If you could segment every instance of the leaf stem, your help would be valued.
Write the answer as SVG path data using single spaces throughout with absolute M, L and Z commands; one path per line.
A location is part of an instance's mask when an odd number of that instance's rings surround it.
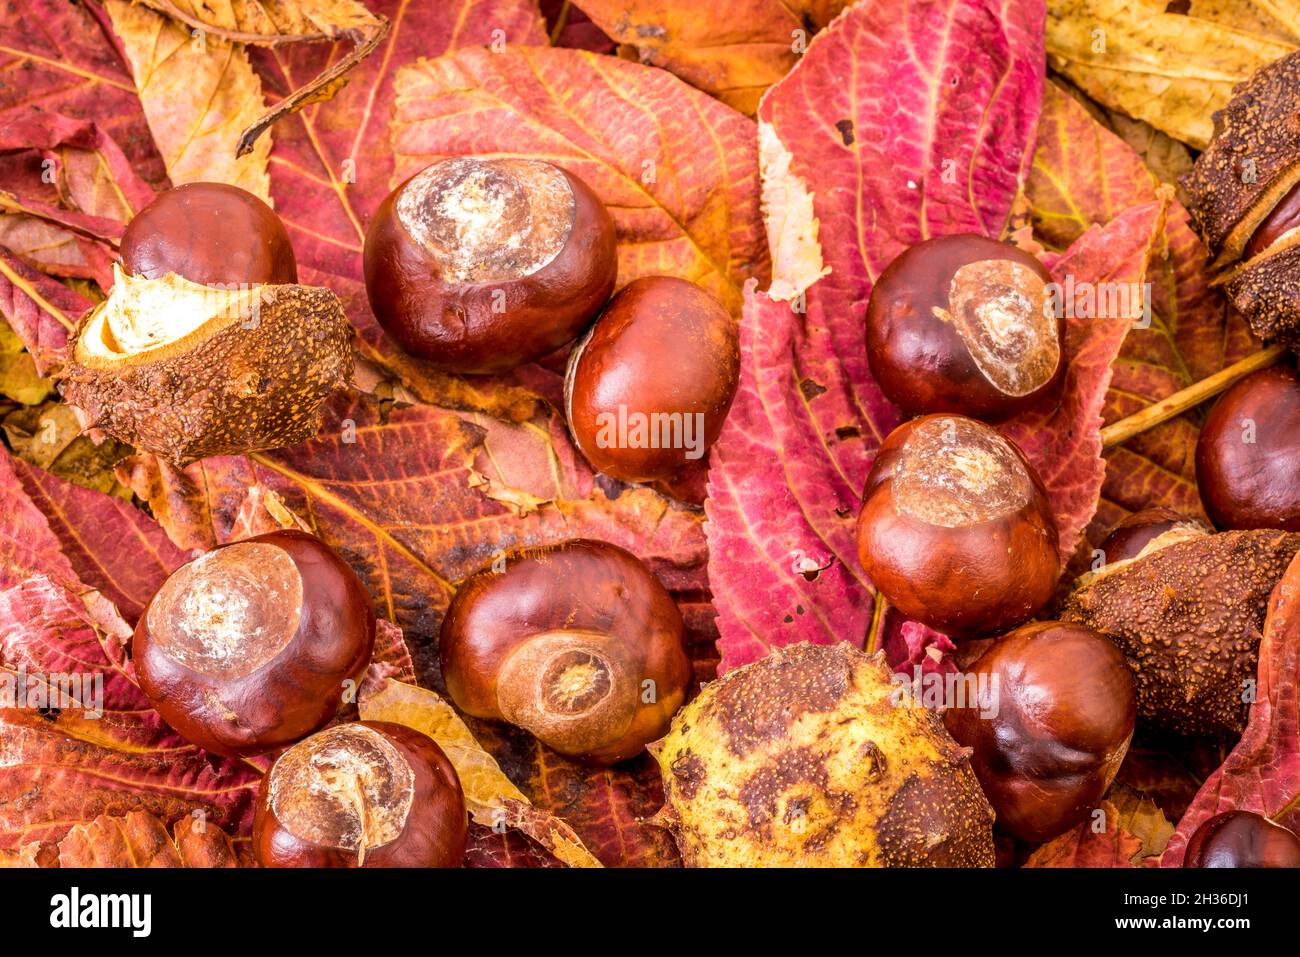
M 1272 365 L 1288 351 L 1282 345 L 1272 345 L 1248 356 L 1214 374 L 1146 407 L 1138 412 L 1103 428 L 1101 434 L 1103 447 L 1108 448 L 1121 444 L 1129 439 L 1177 416 L 1225 390 L 1234 383 L 1250 373 Z

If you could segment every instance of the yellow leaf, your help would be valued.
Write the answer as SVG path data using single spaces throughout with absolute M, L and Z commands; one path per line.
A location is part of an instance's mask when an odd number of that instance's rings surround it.
M 26 351 L 20 339 L 5 322 L 0 321 L 0 392 L 23 405 L 38 405 L 49 395 L 52 386 L 50 380 L 41 377 L 37 371 L 33 357 Z
M 243 46 L 182 24 L 124 0 L 107 0 L 106 8 L 129 59 L 146 118 L 173 185 L 210 180 L 235 185 L 269 201 L 268 161 L 271 145 L 269 138 L 261 138 L 248 156 L 235 157 L 241 131 L 256 122 L 263 111 L 262 87 Z
M 457 769 L 471 817 L 482 826 L 514 826 L 542 845 L 555 857 L 571 867 L 601 867 L 600 863 L 583 845 L 574 831 L 553 815 L 532 806 L 522 792 L 506 777 L 493 757 L 478 744 L 472 733 L 448 702 L 433 691 L 387 679 L 375 691 L 362 693 L 358 708 L 362 720 L 385 721 L 406 725 L 422 732 L 437 742 Z
M 1167 13 L 1165 0 L 1049 0 L 1046 33 L 1049 63 L 1097 101 L 1143 121 L 1193 147 L 1203 150 L 1212 135 L 1212 113 L 1225 105 L 1234 86 L 1249 77 L 1256 69 L 1295 50 L 1294 45 L 1267 36 L 1186 15 Z

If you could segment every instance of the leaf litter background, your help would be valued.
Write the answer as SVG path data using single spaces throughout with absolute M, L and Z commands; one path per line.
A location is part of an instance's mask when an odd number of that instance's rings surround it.
M 1069 325 L 1070 372 L 1061 408 L 1006 425 L 1043 473 L 1061 526 L 1065 556 L 1080 555 L 1126 512 L 1157 502 L 1197 510 L 1192 459 L 1197 411 L 1102 454 L 1098 429 L 1257 348 L 1203 276 L 1204 255 L 1169 185 L 1203 143 L 1208 115 L 1254 67 L 1293 48 L 1297 18 L 1207 2 L 1177 15 L 1144 3 L 935 0 L 915 3 L 745 0 L 704 9 L 681 0 L 317 1 L 264 8 L 235 0 L 222 21 L 207 6 L 172 0 L 40 1 L 0 12 L 0 311 L 0 408 L 8 451 L 0 462 L 0 659 L 8 670 L 103 672 L 106 714 L 0 712 L 0 858 L 11 864 L 246 865 L 251 802 L 268 760 L 219 760 L 181 741 L 146 707 L 123 643 L 150 593 L 195 550 L 285 524 L 312 529 L 364 575 L 388 628 L 357 705 L 362 716 L 388 715 L 434 732 L 457 757 L 475 818 L 468 865 L 676 865 L 667 835 L 645 823 L 662 801 L 651 759 L 596 771 L 553 756 L 520 731 L 460 719 L 437 694 L 436 631 L 456 581 L 507 548 L 585 535 L 621 543 L 646 559 L 683 605 L 700 680 L 795 640 L 884 646 L 895 665 L 951 668 L 951 644 L 879 603 L 857 564 L 850 530 L 874 448 L 900 418 L 872 383 L 862 350 L 862 320 L 873 277 L 907 244 L 955 230 L 1008 236 L 1041 254 L 1059 278 L 1153 284 L 1154 322 L 1134 330 L 1131 316 Z M 562 355 L 491 381 L 440 375 L 403 356 L 368 313 L 359 258 L 368 214 L 396 182 L 440 156 L 468 153 L 544 158 L 577 172 L 603 197 L 620 229 L 620 283 L 645 274 L 677 274 L 712 289 L 742 324 L 742 390 L 709 466 L 669 487 L 635 489 L 593 474 L 569 444 L 558 411 Z M 271 200 L 291 231 L 303 281 L 332 287 L 357 328 L 358 388 L 334 402 L 319 437 L 293 448 L 200 462 L 181 472 L 111 441 L 95 446 L 48 384 L 78 316 L 107 291 L 116 239 L 157 188 L 197 179 L 232 181 Z M 1294 816 L 1300 784 L 1294 675 L 1293 569 L 1275 599 L 1250 726 L 1230 757 L 1138 743 L 1110 795 L 1107 833 L 1081 829 L 1038 848 L 1004 847 L 1004 862 L 1046 866 L 1175 862 L 1190 827 L 1219 807 L 1246 806 Z M 1204 48 L 1206 30 L 1225 40 L 1214 80 L 1186 83 L 1177 51 Z M 1097 21 L 1107 25 L 1110 54 L 1102 59 L 1086 43 Z M 235 142 L 277 119 L 238 159 Z

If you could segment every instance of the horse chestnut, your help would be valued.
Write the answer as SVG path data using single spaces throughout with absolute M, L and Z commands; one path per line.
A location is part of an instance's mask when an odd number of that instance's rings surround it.
M 867 310 L 867 355 L 874 378 L 888 397 L 910 414 L 956 412 L 991 420 L 1003 419 L 1043 400 L 1060 383 L 1063 331 L 1049 293 L 1050 274 L 1033 256 L 1013 246 L 975 234 L 956 234 L 931 239 L 905 250 L 884 270 L 872 289 Z
M 1300 226 L 1300 183 L 1295 183 L 1256 228 L 1244 249 L 1243 258 L 1248 260 L 1261 253 Z
M 172 272 L 201 285 L 292 284 L 297 282 L 296 262 L 287 231 L 277 214 L 257 196 L 237 187 L 220 183 L 201 182 L 186 184 L 162 193 L 134 217 L 123 234 L 120 251 L 124 268 L 133 275 L 157 280 Z
M 1201 500 L 1211 519 L 1220 529 L 1246 529 L 1269 528 L 1300 532 L 1300 484 L 1295 480 L 1300 471 L 1300 378 L 1291 367 L 1275 366 L 1248 374 L 1224 393 L 1211 410 L 1200 433 L 1196 450 L 1196 470 Z
M 1168 544 L 1211 533 L 1209 529 L 1201 522 L 1166 506 L 1156 506 L 1133 513 L 1116 526 L 1102 542 L 1099 549 L 1106 564 L 1111 565 L 1137 558 L 1154 542 L 1153 550 Z
M 443 621 L 439 650 L 448 693 L 459 709 L 475 717 L 504 720 L 521 727 L 558 752 L 597 763 L 615 763 L 641 752 L 647 743 L 661 737 L 684 700 L 693 671 L 683 646 L 683 620 L 670 595 L 639 559 L 619 547 L 599 541 L 573 540 L 508 555 L 503 573 L 487 568 L 463 581 Z
M 364 245 L 364 272 L 370 303 L 379 322 L 410 352 L 454 373 L 500 372 L 539 358 L 576 338 L 613 292 L 617 270 L 614 224 L 599 199 L 580 178 L 548 163 L 533 160 L 456 157 L 436 162 L 399 185 L 381 204 L 369 226 Z
M 588 333 L 571 354 L 565 382 L 566 415 L 574 443 L 594 468 L 623 481 L 640 482 L 670 478 L 691 462 L 700 460 L 717 438 L 736 392 L 739 376 L 739 346 L 736 322 L 717 299 L 693 283 L 671 277 L 645 277 L 631 282 L 613 298 Z
M 998 826 L 1020 839 L 1039 842 L 1051 839 L 1082 821 L 1097 804 L 1113 780 L 1128 749 L 1136 721 L 1136 695 L 1133 676 L 1121 652 L 1103 636 L 1084 626 L 1048 621 L 1022 626 L 996 641 L 967 671 L 985 691 L 978 702 L 967 700 L 944 713 L 945 726 L 956 741 L 973 749 L 972 767 L 996 813 Z
M 864 569 L 879 592 L 902 612 L 943 633 L 960 638 L 997 633 L 1024 621 L 1051 598 L 1060 570 L 1057 529 L 1042 484 L 1019 448 L 991 427 L 962 416 L 936 415 L 917 418 L 895 429 L 883 442 L 867 481 L 857 525 L 857 546 Z
M 1203 822 L 1190 838 L 1184 854 L 1183 868 L 1300 868 L 1300 840 L 1294 832 L 1256 813 L 1245 811 L 1233 811 L 1219 814 Z
M 345 682 L 359 680 L 371 658 L 377 628 L 368 593 L 351 568 L 317 537 L 285 529 L 219 547 L 176 570 L 151 598 L 135 630 L 132 649 L 141 689 L 165 721 L 186 739 L 206 749 L 227 756 L 253 755 L 287 745 L 321 728 L 335 716 L 343 699 Z
M 468 823 L 462 787 L 452 763 L 435 741 L 411 727 L 387 722 L 369 721 L 332 726 L 302 741 L 281 754 L 263 780 L 254 821 L 253 848 L 258 864 L 268 867 L 454 867 L 463 863 Z

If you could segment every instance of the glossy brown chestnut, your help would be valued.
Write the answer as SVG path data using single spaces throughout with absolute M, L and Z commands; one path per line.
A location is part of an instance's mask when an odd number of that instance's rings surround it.
M 161 193 L 133 218 L 123 234 L 121 249 L 122 265 L 131 274 L 157 280 L 172 272 L 202 285 L 292 284 L 297 282 L 296 263 L 290 240 L 282 221 L 268 205 L 252 193 L 227 184 L 202 182 L 183 185 Z
M 149 602 L 134 633 L 132 651 L 142 691 L 169 725 L 189 741 L 226 756 L 250 756 L 290 744 L 321 728 L 335 716 L 350 685 L 359 680 L 371 658 L 377 628 L 368 593 L 351 568 L 321 540 L 299 531 L 285 529 L 216 548 L 174 572 Z
M 1266 528 L 1300 531 L 1300 405 L 1300 378 L 1290 366 L 1276 366 L 1250 373 L 1225 392 L 1211 410 L 1200 433 L 1196 450 L 1196 471 L 1201 500 L 1211 520 L 1222 530 Z
M 1150 543 L 1161 538 L 1161 543 L 1207 533 L 1211 531 L 1202 522 L 1166 506 L 1156 506 L 1133 513 L 1115 527 L 1099 547 L 1106 565 L 1137 558 Z
M 972 767 L 996 813 L 996 826 L 1024 840 L 1039 842 L 1051 839 L 1082 821 L 1094 809 L 1116 775 L 1130 743 L 1136 719 L 1136 697 L 1133 676 L 1120 651 L 1104 637 L 1087 627 L 1059 622 L 1037 622 L 1020 627 L 995 642 L 966 672 L 988 696 L 977 701 L 967 699 L 944 713 L 945 724 L 956 741 L 973 749 Z
M 435 741 L 413 728 L 389 722 L 370 721 L 332 726 L 300 742 L 281 754 L 262 781 L 253 829 L 253 852 L 263 867 L 458 867 L 463 863 L 468 823 L 462 788 L 453 765 Z
M 441 628 L 440 651 L 443 676 L 454 703 L 475 717 L 504 720 L 523 728 L 557 752 L 596 763 L 614 763 L 639 754 L 647 743 L 661 737 L 684 699 L 693 672 L 683 646 L 683 620 L 670 595 L 640 559 L 620 548 L 600 541 L 575 540 L 509 554 L 503 571 L 487 568 L 466 579 L 458 589 Z
M 576 338 L 613 292 L 617 270 L 614 224 L 599 199 L 579 177 L 548 163 L 533 160 L 456 157 L 433 163 L 397 187 L 382 203 L 370 223 L 364 246 L 364 271 L 370 303 L 379 322 L 409 352 L 452 372 L 485 373 L 502 371 L 544 356 Z
M 934 415 L 917 418 L 895 429 L 883 442 L 867 481 L 857 525 L 857 549 L 867 575 L 883 596 L 903 613 L 955 638 L 973 637 L 1001 632 L 1024 621 L 1051 597 L 1060 571 L 1057 530 L 1042 483 L 1017 446 L 988 425 L 960 415 Z
M 1050 292 L 1051 276 L 1035 257 L 1013 246 L 975 234 L 958 234 L 933 238 L 903 251 L 883 272 L 871 292 L 867 313 L 867 354 L 873 376 L 890 399 L 911 414 L 958 412 L 994 422 L 1050 398 L 1058 387 L 1062 370 L 1063 325 Z
M 1189 840 L 1183 859 L 1184 868 L 1300 868 L 1300 837 L 1290 830 L 1256 813 L 1245 811 L 1233 811 L 1219 814 L 1202 823 Z
M 1300 182 L 1286 193 L 1269 214 L 1257 227 L 1244 249 L 1243 259 L 1249 259 L 1264 251 L 1287 233 L 1300 226 Z
M 610 302 L 570 357 L 565 384 L 566 413 L 573 441 L 594 469 L 630 483 L 671 478 L 692 462 L 701 461 L 718 436 L 735 394 L 739 377 L 739 344 L 736 322 L 717 299 L 694 283 L 671 277 L 645 277 L 628 284 Z

